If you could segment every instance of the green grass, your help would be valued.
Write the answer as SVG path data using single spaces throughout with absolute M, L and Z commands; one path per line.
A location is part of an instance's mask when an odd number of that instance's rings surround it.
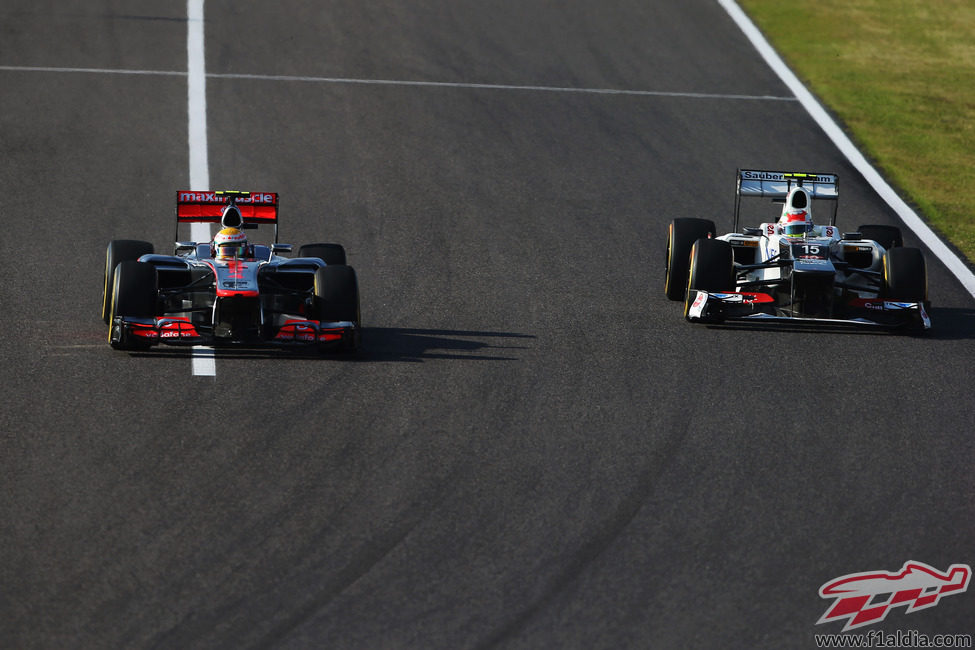
M 975 191 L 975 2 L 966 0 L 738 0 L 797 75 L 842 120 L 852 138 L 933 227 L 975 262 L 975 201 L 969 200 L 969 191 Z

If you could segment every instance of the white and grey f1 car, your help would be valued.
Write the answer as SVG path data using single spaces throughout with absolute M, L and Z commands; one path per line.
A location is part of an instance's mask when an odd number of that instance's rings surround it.
M 733 232 L 717 236 L 713 220 L 681 217 L 671 222 L 668 235 L 665 292 L 669 300 L 684 300 L 684 316 L 691 322 L 715 323 L 742 321 L 842 324 L 922 331 L 930 328 L 926 265 L 920 249 L 904 247 L 900 229 L 889 225 L 861 225 L 854 231 L 841 231 L 836 225 L 839 180 L 836 174 L 787 172 L 738 169 Z M 785 204 L 777 221 L 739 229 L 742 198 L 764 198 Z M 813 203 L 832 205 L 827 223 L 816 225 L 811 219 Z
M 341 245 L 332 243 L 307 244 L 299 248 L 297 257 L 286 257 L 293 246 L 277 242 L 278 200 L 277 193 L 226 191 L 178 191 L 176 214 L 177 240 L 180 224 L 219 223 L 225 228 L 211 242 L 176 241 L 174 255 L 155 254 L 151 242 L 115 239 L 108 244 L 105 267 L 102 316 L 109 329 L 109 342 L 115 349 L 142 350 L 159 344 L 225 346 L 281 346 L 320 350 L 356 350 L 360 337 L 360 309 L 357 279 Z M 241 229 L 255 229 L 263 225 L 274 226 L 274 242 L 269 245 L 250 244 Z M 219 238 L 229 232 L 226 242 Z

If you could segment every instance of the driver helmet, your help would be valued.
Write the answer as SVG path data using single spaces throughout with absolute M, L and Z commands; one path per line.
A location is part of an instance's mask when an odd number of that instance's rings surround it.
M 786 203 L 779 221 L 783 233 L 788 237 L 803 237 L 813 229 L 813 224 L 808 193 L 803 187 L 796 187 L 791 190 L 786 199 Z
M 245 234 L 241 231 L 235 228 L 224 228 L 216 234 L 213 241 L 214 257 L 219 258 L 224 258 L 245 257 L 247 246 L 247 239 Z

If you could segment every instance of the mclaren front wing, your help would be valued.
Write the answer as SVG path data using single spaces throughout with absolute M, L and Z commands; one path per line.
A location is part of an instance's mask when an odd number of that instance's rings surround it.
M 357 325 L 349 321 L 326 322 L 322 321 L 291 319 L 269 332 L 268 336 L 244 340 L 231 340 L 200 331 L 187 317 L 162 317 L 146 318 L 116 317 L 111 325 L 109 341 L 113 347 L 128 348 L 147 348 L 159 344 L 192 346 L 196 345 L 219 346 L 223 344 L 266 346 L 294 346 L 341 347 L 354 348 L 359 332 Z

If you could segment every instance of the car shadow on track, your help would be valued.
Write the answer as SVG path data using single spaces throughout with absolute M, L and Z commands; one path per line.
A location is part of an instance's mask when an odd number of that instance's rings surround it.
M 944 308 L 932 307 L 929 311 L 932 322 L 932 330 L 926 335 L 932 339 L 945 340 L 970 340 L 975 339 L 975 309 L 967 308 Z
M 215 359 L 264 359 L 287 360 L 301 359 L 358 362 L 422 362 L 428 360 L 503 361 L 518 361 L 511 351 L 528 349 L 527 345 L 518 344 L 535 339 L 534 335 L 506 332 L 489 331 L 373 327 L 362 329 L 362 343 L 357 353 L 329 352 L 321 354 L 311 354 L 300 348 L 220 348 L 215 351 Z M 192 354 L 190 349 L 156 348 L 146 352 L 132 352 L 129 356 L 149 358 L 189 358 Z
M 363 346 L 355 358 L 362 361 L 410 361 L 417 362 L 429 359 L 444 359 L 490 361 L 515 361 L 519 359 L 509 351 L 524 350 L 529 346 L 520 344 L 537 338 L 533 335 L 508 332 L 404 328 L 363 328 Z

